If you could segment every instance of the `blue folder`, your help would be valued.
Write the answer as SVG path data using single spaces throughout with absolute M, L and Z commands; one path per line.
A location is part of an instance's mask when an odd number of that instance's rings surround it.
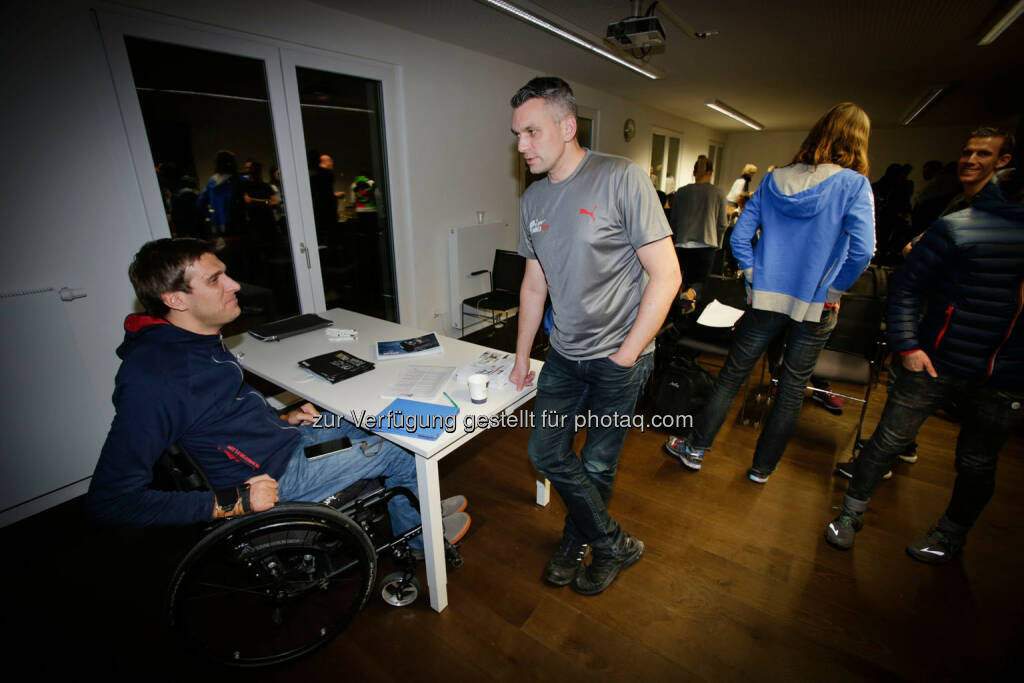
M 377 415 L 375 431 L 435 441 L 446 430 L 453 431 L 459 427 L 456 418 L 459 412 L 458 408 L 449 404 L 436 404 L 399 398 L 394 400 L 382 412 Z

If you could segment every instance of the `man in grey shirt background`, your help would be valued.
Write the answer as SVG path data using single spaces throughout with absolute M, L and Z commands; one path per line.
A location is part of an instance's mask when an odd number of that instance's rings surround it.
M 721 191 L 710 182 L 714 170 L 711 161 L 704 155 L 700 155 L 693 169 L 694 183 L 683 186 L 678 189 L 672 204 L 670 223 L 686 288 L 682 296 L 692 302 L 699 297 L 703 283 L 711 271 L 715 255 L 727 226 L 726 201 Z
M 577 140 L 576 102 L 570 86 L 558 77 L 538 77 L 519 90 L 512 99 L 512 130 L 531 173 L 548 175 L 530 186 L 521 199 L 521 231 L 519 253 L 527 259 L 521 291 L 516 361 L 510 377 L 518 390 L 534 381 L 528 358 L 550 292 L 554 314 L 551 347 L 538 380 L 534 427 L 527 447 L 532 463 L 555 487 L 568 509 L 562 541 L 544 570 L 544 580 L 560 587 L 571 583 L 579 594 L 597 594 L 606 589 L 622 570 L 642 557 L 645 544 L 623 531 L 607 512 L 620 452 L 639 393 L 653 367 L 653 341 L 682 282 L 669 227 L 649 176 L 631 160 L 582 149 Z M 578 458 L 573 450 L 573 435 L 580 422 L 587 427 L 587 439 Z M 580 570 L 588 547 L 593 551 L 590 566 Z

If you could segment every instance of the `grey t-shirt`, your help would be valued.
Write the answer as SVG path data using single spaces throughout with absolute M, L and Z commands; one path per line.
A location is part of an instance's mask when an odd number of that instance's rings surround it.
M 726 201 L 721 191 L 710 183 L 692 183 L 678 189 L 672 204 L 670 224 L 674 235 L 674 242 L 678 247 L 694 243 L 703 244 L 718 248 L 721 236 L 727 226 L 726 209 Z
M 551 345 L 559 354 L 578 361 L 610 356 L 621 346 L 635 319 L 648 278 L 635 249 L 672 234 L 649 176 L 629 159 L 589 151 L 570 177 L 556 184 L 545 178 L 533 183 L 521 198 L 521 230 L 519 254 L 539 261 L 546 277 L 554 311 Z M 653 342 L 644 352 L 653 349 Z

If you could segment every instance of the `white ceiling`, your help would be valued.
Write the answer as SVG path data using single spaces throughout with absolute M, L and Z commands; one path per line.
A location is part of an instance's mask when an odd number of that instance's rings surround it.
M 875 127 L 893 127 L 929 86 L 950 83 L 953 87 L 914 122 L 913 126 L 974 125 L 984 122 L 1000 123 L 1024 111 L 1024 19 L 1019 20 L 990 47 L 975 46 L 993 13 L 1013 3 L 1006 0 L 786 0 L 770 4 L 761 0 L 669 0 L 665 3 L 696 30 L 718 29 L 720 35 L 703 40 L 690 38 L 658 12 L 667 35 L 664 53 L 649 56 L 649 64 L 666 76 L 660 80 L 649 79 L 476 0 L 319 0 L 322 4 L 520 64 L 643 103 L 720 130 L 750 130 L 703 105 L 706 99 L 717 98 L 764 124 L 767 130 L 805 130 L 831 105 L 848 99 L 867 109 Z M 533 4 L 592 36 L 603 38 L 607 24 L 632 14 L 628 0 L 533 0 Z

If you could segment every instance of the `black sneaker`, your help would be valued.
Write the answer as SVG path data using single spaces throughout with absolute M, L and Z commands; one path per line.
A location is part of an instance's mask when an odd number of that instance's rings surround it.
M 839 476 L 852 480 L 854 476 L 855 468 L 855 459 L 851 459 L 850 461 L 838 463 L 834 473 Z M 888 470 L 883 477 L 884 480 L 888 480 L 892 478 L 893 475 L 892 470 Z
M 907 545 L 906 551 L 912 558 L 925 563 L 934 564 L 942 564 L 949 561 L 959 554 L 964 544 L 963 538 L 958 539 L 940 530 L 936 527 L 932 527 L 924 537 Z
M 917 443 L 913 442 L 906 450 L 898 456 L 901 461 L 910 464 L 916 463 L 918 459 L 917 451 L 918 447 Z
M 752 481 L 759 484 L 765 484 L 774 471 L 774 467 L 770 470 L 765 470 L 755 467 L 751 467 L 747 473 L 748 478 Z
M 864 526 L 861 514 L 853 513 L 843 508 L 839 515 L 825 527 L 824 535 L 827 542 L 834 547 L 844 550 L 852 548 L 854 544 L 855 534 Z
M 588 544 L 581 544 L 563 537 L 558 548 L 545 567 L 543 578 L 546 582 L 559 587 L 567 585 L 575 578 L 582 564 L 588 548 Z
M 573 586 L 576 592 L 585 595 L 596 595 L 606 590 L 617 577 L 620 571 L 633 565 L 642 557 L 645 547 L 643 542 L 628 534 L 624 534 L 624 541 L 615 556 L 607 558 L 601 558 L 596 555 L 592 557 L 591 564 L 576 575 Z

